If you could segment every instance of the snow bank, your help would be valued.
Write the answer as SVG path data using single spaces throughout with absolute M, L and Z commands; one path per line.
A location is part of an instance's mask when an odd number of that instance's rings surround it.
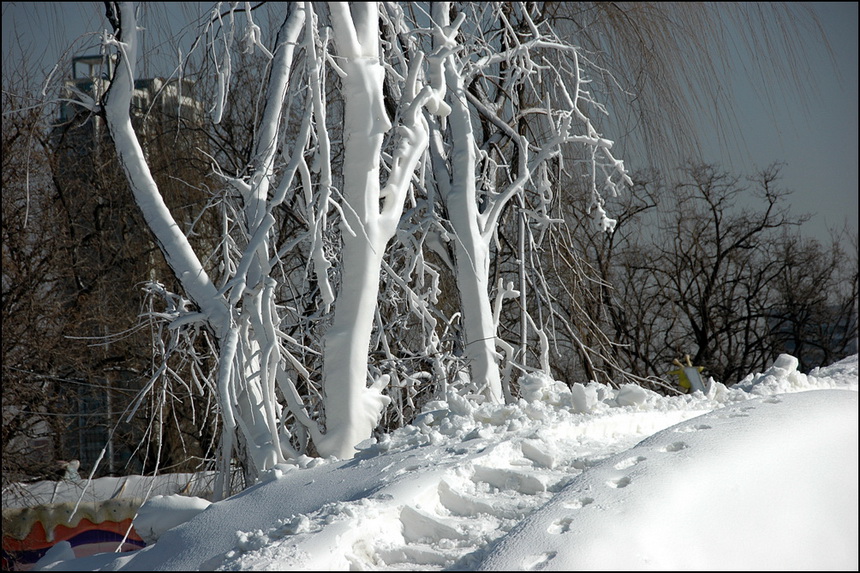
M 527 518 L 488 551 L 478 570 L 637 570 L 646 569 L 669 570 L 815 570 L 856 569 L 858 561 L 858 402 L 856 393 L 825 390 L 766 397 L 735 404 L 659 432 L 634 447 L 591 468 Z
M 147 501 L 139 508 L 133 522 L 136 532 L 147 545 L 154 543 L 166 531 L 176 526 L 186 522 L 211 505 L 210 501 L 201 498 L 177 495 L 165 496 L 158 495 Z
M 615 390 L 594 384 L 568 386 L 538 375 L 523 380 L 525 398 L 512 405 L 477 404 L 455 394 L 429 405 L 413 424 L 368 445 L 351 461 L 304 460 L 299 464 L 281 464 L 265 476 L 267 481 L 206 509 L 184 524 L 163 532 L 155 544 L 130 554 L 101 556 L 53 564 L 51 569 L 199 570 L 346 570 L 353 569 L 426 570 L 622 568 L 763 568 L 795 566 L 856 568 L 857 564 L 857 356 L 803 376 L 786 357 L 734 389 L 715 383 L 709 393 L 667 397 L 634 387 Z

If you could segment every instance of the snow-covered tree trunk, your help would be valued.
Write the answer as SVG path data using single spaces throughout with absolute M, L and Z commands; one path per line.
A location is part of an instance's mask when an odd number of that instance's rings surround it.
M 380 159 L 383 137 L 391 126 L 382 102 L 384 71 L 378 59 L 378 16 L 375 6 L 355 4 L 351 9 L 345 4 L 331 3 L 330 7 L 339 67 L 342 71 L 341 79 L 345 104 L 343 137 L 344 145 L 342 223 L 342 285 L 336 300 L 333 323 L 325 335 L 325 354 L 323 378 L 325 397 L 326 435 L 317 447 L 321 454 L 346 458 L 353 457 L 355 444 L 370 436 L 386 403 L 377 386 L 367 390 L 367 359 L 373 322 L 382 256 L 389 238 L 380 222 Z
M 455 273 L 461 304 L 464 353 L 471 371 L 472 382 L 486 399 L 497 403 L 511 398 L 507 376 L 501 376 L 496 347 L 504 348 L 509 370 L 515 349 L 500 338 L 490 302 L 490 275 L 491 247 L 497 236 L 502 214 L 516 196 L 520 215 L 532 220 L 518 231 L 523 235 L 530 226 L 542 233 L 555 222 L 550 213 L 553 193 L 545 176 L 547 161 L 559 155 L 563 146 L 571 143 L 584 145 L 590 158 L 586 163 L 592 185 L 592 209 L 598 224 L 610 229 L 613 222 L 605 217 L 600 188 L 615 194 L 618 176 L 622 185 L 630 183 L 622 164 L 609 153 L 612 142 L 600 137 L 582 108 L 594 103 L 584 85 L 577 49 L 540 28 L 530 16 L 534 7 L 524 4 L 486 7 L 475 19 L 499 20 L 498 31 L 490 39 L 482 37 L 482 28 L 467 24 L 476 34 L 461 33 L 462 45 L 457 44 L 457 31 L 464 21 L 468 8 L 460 5 L 456 22 L 450 23 L 451 3 L 433 3 L 434 45 L 444 52 L 444 77 L 451 111 L 445 140 L 445 128 L 439 124 L 432 141 L 435 178 L 448 221 L 454 236 Z M 521 333 L 532 320 L 527 311 L 526 293 L 510 289 L 497 302 L 519 295 L 522 303 Z M 517 255 L 521 280 L 526 272 L 523 247 Z M 545 332 L 534 326 L 542 347 L 542 357 L 547 353 Z M 574 118 L 581 126 L 583 135 L 570 133 Z M 477 119 L 481 127 L 477 134 L 473 126 Z M 547 360 L 541 359 L 542 368 L 547 368 Z
M 225 428 L 223 436 L 224 462 L 230 461 L 234 435 L 237 431 L 243 451 L 247 452 L 246 479 L 253 481 L 258 473 L 284 460 L 279 439 L 279 409 L 274 392 L 279 356 L 272 312 L 272 285 L 268 238 L 273 222 L 267 202 L 277 140 L 277 130 L 296 39 L 304 20 L 303 10 L 297 8 L 282 26 L 283 41 L 275 56 L 264 120 L 256 151 L 256 168 L 249 184 L 233 181 L 243 196 L 249 234 L 253 237 L 232 280 L 218 291 L 167 207 L 151 174 L 131 123 L 130 105 L 134 87 L 134 72 L 138 42 L 134 7 L 130 3 L 107 4 L 112 14 L 117 35 L 109 42 L 120 50 L 120 62 L 105 104 L 105 115 L 122 165 L 137 203 L 173 271 L 190 298 L 201 309 L 198 318 L 212 328 L 219 346 L 218 385 Z
M 169 264 L 189 296 L 207 317 L 219 335 L 223 335 L 223 330 L 229 323 L 229 313 L 226 301 L 218 292 L 183 232 L 172 216 L 159 191 L 132 126 L 130 114 L 131 100 L 134 89 L 134 72 L 138 46 L 136 17 L 131 3 L 120 3 L 114 14 L 119 25 L 115 36 L 109 40 L 109 44 L 117 47 L 122 56 L 104 106 L 105 117 L 118 154 L 121 166 L 125 172 L 136 202 Z
M 387 244 L 395 234 L 415 166 L 427 147 L 428 129 L 420 110 L 433 96 L 427 89 L 416 94 L 417 67 L 420 61 L 414 62 L 404 102 L 403 124 L 398 129 L 399 145 L 396 149 L 386 185 L 381 187 L 380 171 L 383 136 L 392 127 L 383 103 L 383 83 L 385 72 L 379 58 L 379 15 L 376 3 L 330 3 L 330 9 L 345 105 L 342 222 L 342 277 L 332 325 L 325 336 L 324 378 L 326 433 L 317 445 L 320 454 L 348 458 L 355 454 L 354 446 L 370 436 L 390 398 L 380 393 L 389 380 L 385 375 L 367 387 L 368 355 L 379 290 L 380 269 Z
M 281 354 L 276 332 L 278 325 L 274 296 L 276 281 L 270 276 L 273 269 L 270 257 L 275 220 L 271 212 L 275 206 L 269 201 L 275 171 L 274 167 L 279 145 L 279 132 L 296 44 L 305 21 L 304 6 L 296 4 L 279 30 L 279 42 L 274 51 L 261 124 L 254 149 L 253 172 L 247 182 L 231 181 L 242 196 L 247 233 L 251 238 L 232 278 L 222 290 L 228 291 L 233 315 L 230 337 L 238 337 L 236 350 L 222 354 L 222 360 L 232 352 L 236 352 L 232 366 L 236 419 L 242 444 L 253 462 L 246 470 L 246 481 L 253 482 L 259 472 L 286 460 L 280 441 L 280 409 L 275 393 Z
M 455 234 L 454 247 L 457 286 L 460 298 L 464 341 L 464 355 L 469 366 L 472 380 L 487 399 L 497 404 L 504 400 L 496 351 L 496 335 L 489 295 L 490 248 L 479 225 L 480 216 L 476 191 L 476 159 L 477 149 L 471 123 L 460 66 L 452 52 L 456 47 L 456 27 L 452 30 L 449 13 L 450 3 L 439 2 L 432 5 L 432 17 L 436 25 L 434 39 L 437 49 L 443 48 L 450 51 L 444 62 L 444 79 L 449 94 L 447 100 L 452 109 L 449 119 L 451 133 L 449 167 L 445 169 L 437 167 L 436 179 L 443 180 L 440 189 L 450 225 Z M 437 153 L 441 153 L 441 142 L 436 147 Z
M 487 399 L 495 403 L 501 403 L 504 399 L 496 349 L 496 330 L 489 296 L 490 248 L 478 228 L 477 205 L 475 191 L 474 150 L 467 152 L 467 139 L 454 144 L 453 150 L 452 181 L 450 191 L 445 197 L 445 203 L 452 228 L 456 235 L 454 250 L 457 286 L 460 298 L 464 339 L 464 355 L 469 365 L 472 380 Z M 452 116 L 456 117 L 458 105 L 453 105 Z M 456 119 L 452 119 L 452 131 L 457 134 L 453 124 L 460 123 Z

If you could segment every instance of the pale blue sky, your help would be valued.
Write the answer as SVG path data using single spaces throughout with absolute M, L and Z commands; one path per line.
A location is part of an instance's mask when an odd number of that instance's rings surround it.
M 784 162 L 782 185 L 793 190 L 792 207 L 795 213 L 813 213 L 814 217 L 804 229 L 805 234 L 826 241 L 828 227 L 842 227 L 846 222 L 855 234 L 858 228 L 858 100 L 858 4 L 854 2 L 821 2 L 813 5 L 835 54 L 835 64 L 822 46 L 809 48 L 808 58 L 813 70 L 807 87 L 785 82 L 785 86 L 775 86 L 777 92 L 770 102 L 761 99 L 754 82 L 742 76 L 735 78 L 735 108 L 744 131 L 744 141 L 724 148 L 715 140 L 704 140 L 705 159 L 741 174 L 753 172 L 774 162 Z M 16 48 L 16 38 L 20 38 L 32 78 L 40 82 L 64 51 L 72 47 L 76 55 L 97 51 L 98 38 L 93 33 L 106 27 L 103 4 L 94 2 L 58 3 L 2 2 L 3 66 L 21 65 L 21 51 Z M 182 3 L 182 18 L 173 13 L 171 27 L 178 20 L 186 21 L 200 7 L 209 8 L 210 3 Z M 805 108 L 791 90 L 810 89 L 810 104 Z M 190 45 L 194 28 L 188 27 L 183 49 Z M 161 55 L 175 58 L 173 48 L 165 46 Z M 641 167 L 630 157 L 624 157 L 629 168 Z M 163 15 L 158 3 L 152 3 L 150 10 Z M 150 31 L 154 37 L 160 30 Z
M 706 142 L 706 160 L 726 164 L 730 162 L 747 173 L 776 161 L 785 162 L 782 184 L 795 191 L 791 201 L 796 212 L 818 213 L 808 224 L 809 233 L 820 239 L 827 238 L 826 226 L 841 227 L 846 221 L 856 234 L 858 227 L 858 103 L 858 3 L 821 2 L 813 5 L 833 50 L 836 67 L 822 46 L 809 52 L 809 60 L 814 69 L 807 86 L 797 86 L 789 81 L 775 89 L 809 89 L 810 103 L 804 108 L 794 94 L 774 94 L 771 105 L 757 93 L 751 82 L 739 78 L 735 84 L 736 108 L 741 123 L 745 128 L 745 146 L 732 150 L 721 149 L 713 142 Z

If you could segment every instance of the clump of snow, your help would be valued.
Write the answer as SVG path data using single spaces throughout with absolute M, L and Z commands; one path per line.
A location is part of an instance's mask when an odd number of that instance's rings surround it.
M 196 497 L 177 495 L 164 496 L 157 495 L 144 503 L 138 510 L 133 520 L 133 525 L 138 535 L 148 544 L 155 543 L 164 532 L 176 526 L 186 522 L 211 505 L 210 501 Z
M 413 424 L 365 445 L 353 460 L 281 465 L 266 475 L 267 481 L 211 506 L 182 525 L 163 532 L 155 544 L 133 553 L 100 556 L 51 564 L 50 569 L 223 570 L 378 570 L 619 569 L 831 568 L 858 569 L 858 441 L 857 360 L 857 355 L 804 376 L 789 357 L 780 357 L 771 368 L 730 389 L 714 382 L 709 392 L 667 397 L 639 388 L 574 384 L 571 388 L 538 374 L 522 379 L 523 398 L 513 405 L 479 404 L 455 393 L 429 404 Z
M 60 541 L 52 546 L 33 566 L 36 571 L 59 562 L 70 560 L 75 558 L 75 554 L 69 541 Z
M 615 399 L 617 404 L 620 406 L 638 406 L 644 404 L 648 396 L 648 391 L 642 387 L 631 384 L 625 384 L 619 389 Z
M 555 405 L 561 404 L 561 396 L 571 393 L 566 385 L 560 381 L 556 381 L 542 372 L 535 372 L 523 376 L 520 380 L 520 392 L 521 396 L 525 401 L 530 402 L 540 401 L 549 403 Z
M 851 364 L 852 357 L 856 369 L 856 355 L 845 359 L 827 369 L 816 368 L 808 376 L 797 370 L 799 362 L 795 357 L 785 354 L 781 354 L 770 368 L 760 374 L 751 374 L 733 388 L 742 390 L 754 395 L 760 396 L 827 388 L 841 388 L 857 390 L 857 384 L 856 373 L 852 382 L 850 375 L 845 381 L 841 376 L 834 376 L 833 373 L 838 373 Z
M 576 382 L 571 389 L 572 408 L 575 413 L 586 413 L 591 411 L 599 401 L 599 397 L 597 385 L 593 383 L 586 386 Z

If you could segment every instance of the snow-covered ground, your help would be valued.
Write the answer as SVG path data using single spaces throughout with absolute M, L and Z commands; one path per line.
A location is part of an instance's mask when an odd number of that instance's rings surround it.
M 457 396 L 430 405 L 414 424 L 364 448 L 350 461 L 307 459 L 270 470 L 265 481 L 219 503 L 197 505 L 177 497 L 161 497 L 141 509 L 135 524 L 155 543 L 139 551 L 49 562 L 65 555 L 60 544 L 40 564 L 52 570 L 330 570 L 825 569 L 858 570 L 858 356 L 806 374 L 797 372 L 795 359 L 784 355 L 765 373 L 752 375 L 731 389 L 715 383 L 709 394 L 664 397 L 631 385 L 616 391 L 596 384 L 567 386 L 534 374 L 523 381 L 523 398 L 513 406 L 478 406 Z

